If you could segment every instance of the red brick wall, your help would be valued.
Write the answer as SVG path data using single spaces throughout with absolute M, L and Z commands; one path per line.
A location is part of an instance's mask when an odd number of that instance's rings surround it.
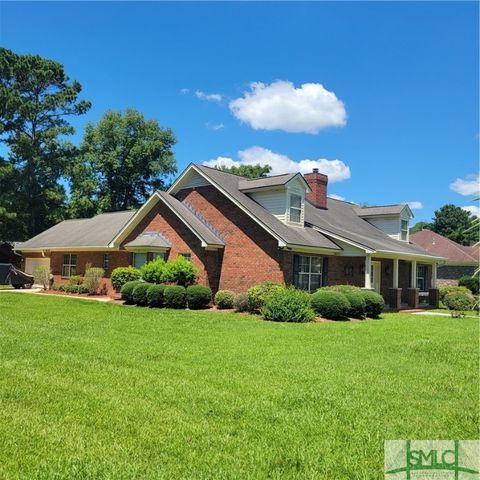
M 306 195 L 307 200 L 311 202 L 314 205 L 320 208 L 327 208 L 327 196 L 328 176 L 317 172 L 314 172 L 303 175 L 308 184 L 311 190 L 311 192 Z
M 238 292 L 244 292 L 252 285 L 265 281 L 292 283 L 291 253 L 279 251 L 277 241 L 253 220 L 214 187 L 205 186 L 194 189 L 185 189 L 179 192 L 178 198 L 187 202 L 204 217 L 206 221 L 216 229 L 223 238 L 226 245 L 218 257 L 219 270 L 221 273 L 219 281 L 219 289 L 228 289 Z M 283 263 L 285 268 L 280 268 Z
M 328 284 L 331 285 L 347 284 L 360 287 L 364 287 L 365 278 L 364 271 L 365 257 L 340 257 L 334 256 L 329 258 L 328 267 Z M 345 276 L 345 268 L 353 272 L 351 276 Z

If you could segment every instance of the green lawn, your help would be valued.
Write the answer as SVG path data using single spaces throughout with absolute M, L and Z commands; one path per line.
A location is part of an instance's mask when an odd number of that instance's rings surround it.
M 35 295 L 0 293 L 0 479 L 208 479 L 382 479 L 384 439 L 478 439 L 479 416 L 478 319 L 453 319 L 446 317 L 385 314 L 381 320 L 311 324 L 276 324 L 237 314 L 154 310 Z

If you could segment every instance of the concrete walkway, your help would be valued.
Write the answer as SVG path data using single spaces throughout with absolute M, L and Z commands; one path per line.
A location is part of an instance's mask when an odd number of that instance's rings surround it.
M 63 298 L 72 299 L 91 300 L 106 303 L 115 301 L 111 297 L 105 296 L 86 296 L 68 295 L 52 293 L 43 293 L 43 287 L 34 286 L 33 288 L 29 289 L 0 289 L 0 294 L 4 292 L 7 293 L 15 293 L 34 294 L 38 294 L 47 297 L 51 296 L 55 297 L 59 297 Z
M 451 317 L 451 314 L 449 313 L 437 312 L 425 311 L 421 311 L 423 312 L 411 312 L 411 314 L 416 315 L 423 315 L 438 316 L 442 316 Z M 479 316 L 471 315 L 467 315 L 463 318 L 479 318 Z

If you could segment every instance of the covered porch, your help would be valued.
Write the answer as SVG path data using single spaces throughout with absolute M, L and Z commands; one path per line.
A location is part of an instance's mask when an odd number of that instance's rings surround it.
M 364 288 L 375 290 L 384 297 L 386 305 L 395 310 L 406 308 L 414 309 L 423 306 L 438 307 L 439 301 L 439 292 L 437 286 L 437 262 L 420 259 L 386 258 L 368 253 L 365 257 L 364 282 Z

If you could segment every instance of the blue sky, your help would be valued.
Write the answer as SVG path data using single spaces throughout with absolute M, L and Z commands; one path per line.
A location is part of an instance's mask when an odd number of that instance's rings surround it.
M 94 107 L 85 116 L 72 120 L 77 130 L 74 141 L 79 141 L 86 121 L 97 121 L 105 111 L 135 108 L 173 129 L 179 140 L 175 150 L 180 171 L 190 162 L 205 162 L 223 157 L 225 162 L 270 160 L 277 170 L 284 168 L 307 167 L 319 165 L 338 180 L 330 183 L 329 192 L 353 201 L 375 204 L 419 201 L 424 208 L 414 209 L 416 220 L 430 219 L 434 210 L 446 203 L 470 206 L 478 168 L 479 117 L 478 6 L 475 2 L 239 3 L 59 3 L 4 2 L 0 6 L 0 44 L 19 53 L 35 53 L 64 63 L 68 75 L 83 84 L 83 97 L 92 101 Z

